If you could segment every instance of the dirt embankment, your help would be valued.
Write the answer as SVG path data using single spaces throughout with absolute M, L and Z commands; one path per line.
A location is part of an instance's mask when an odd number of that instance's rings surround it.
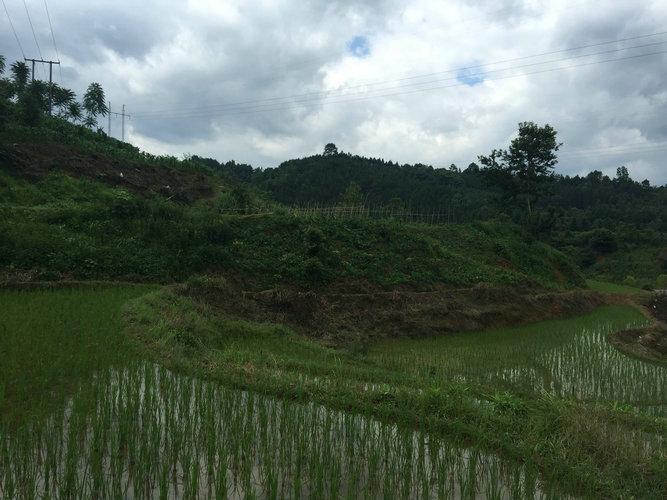
M 654 293 L 641 304 L 647 316 L 653 319 L 653 324 L 645 328 L 624 330 L 611 335 L 610 342 L 620 350 L 634 356 L 658 362 L 667 363 L 667 291 L 659 291 Z
M 5 169 L 13 175 L 24 177 L 36 181 L 54 172 L 61 172 L 73 177 L 89 179 L 113 186 L 124 188 L 131 192 L 143 196 L 158 194 L 179 202 L 190 203 L 214 195 L 214 187 L 210 178 L 200 171 L 192 170 L 182 170 L 161 166 L 115 159 L 99 153 L 81 151 L 71 146 L 54 144 L 31 144 L 13 143 L 0 145 L 0 168 Z
M 529 323 L 550 318 L 584 314 L 605 303 L 605 298 L 596 292 L 583 290 L 564 292 L 522 292 L 514 289 L 481 286 L 465 289 L 440 289 L 424 292 L 407 291 L 365 291 L 361 293 L 340 293 L 329 291 L 314 292 L 288 288 L 274 289 L 255 292 L 242 291 L 232 286 L 218 289 L 190 287 L 187 292 L 228 315 L 256 321 L 275 322 L 285 324 L 306 335 L 315 336 L 328 343 L 338 345 L 360 342 L 364 344 L 378 338 L 402 336 L 425 336 L 460 331 L 468 331 Z

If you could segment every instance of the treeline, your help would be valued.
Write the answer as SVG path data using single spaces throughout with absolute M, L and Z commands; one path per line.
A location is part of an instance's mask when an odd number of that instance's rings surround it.
M 286 161 L 276 168 L 254 169 L 249 165 L 192 157 L 197 161 L 228 176 L 266 191 L 276 200 L 287 205 L 333 204 L 400 207 L 417 212 L 441 209 L 456 214 L 455 221 L 460 222 L 506 218 L 529 228 L 535 236 L 563 250 L 592 275 L 597 275 L 639 286 L 655 283 L 656 277 L 667 273 L 667 186 L 652 186 L 647 180 L 634 181 L 625 166 L 619 167 L 613 179 L 597 170 L 583 176 L 568 176 L 554 173 L 558 147 L 555 130 L 548 126 L 540 127 L 528 122 L 519 125 L 519 138 L 506 150 L 496 150 L 463 168 L 453 165 L 448 168 L 436 168 L 422 164 L 400 164 L 379 158 L 370 158 L 337 151 L 334 144 L 328 144 L 323 154 Z M 524 160 L 532 156 L 543 160 L 531 163 Z M 533 144 L 538 144 L 537 150 L 529 151 Z

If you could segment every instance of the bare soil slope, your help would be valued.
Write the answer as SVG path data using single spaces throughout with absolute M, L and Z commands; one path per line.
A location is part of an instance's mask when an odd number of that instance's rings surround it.
M 245 319 L 285 324 L 306 335 L 315 337 L 332 344 L 366 343 L 376 338 L 406 336 L 424 336 L 529 323 L 546 319 L 587 313 L 606 302 L 604 297 L 596 292 L 585 290 L 561 292 L 540 292 L 500 287 L 482 286 L 460 289 L 438 287 L 431 291 L 421 292 L 405 290 L 386 291 L 376 290 L 365 290 L 358 293 L 341 293 L 336 290 L 313 291 L 287 287 L 260 291 L 245 291 L 236 284 L 220 288 L 188 286 L 187 293 L 205 302 L 228 315 Z
M 654 319 L 654 323 L 647 328 L 631 329 L 618 332 L 610 337 L 610 342 L 620 350 L 634 356 L 654 361 L 667 363 L 667 292 L 663 291 L 652 294 L 647 302 L 643 304 L 645 312 Z
M 121 187 L 136 194 L 144 196 L 159 194 L 183 203 L 191 203 L 199 199 L 214 195 L 214 186 L 210 178 L 201 171 L 186 169 L 178 169 L 147 163 L 139 163 L 111 158 L 103 154 L 78 150 L 69 145 L 60 145 L 51 143 L 43 144 L 12 143 L 0 145 L 0 167 L 15 175 L 21 176 L 36 181 L 58 171 L 77 178 L 86 178 L 113 186 Z

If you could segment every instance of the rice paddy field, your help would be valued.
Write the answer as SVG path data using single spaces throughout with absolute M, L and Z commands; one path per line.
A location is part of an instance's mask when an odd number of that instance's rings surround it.
M 606 338 L 610 333 L 622 329 L 645 326 L 649 322 L 639 312 L 629 307 L 608 306 L 576 319 L 546 321 L 536 325 L 480 332 L 462 333 L 419 340 L 389 340 L 379 344 L 372 351 L 372 359 L 383 366 L 433 379 L 458 380 L 529 392 L 545 392 L 586 401 L 604 401 L 627 406 L 646 413 L 667 416 L 667 371 L 664 367 L 629 357 L 612 347 Z
M 404 498 L 469 498 L 478 494 L 491 498 L 513 497 L 524 498 L 542 497 L 535 470 L 505 464 L 495 456 L 452 445 L 446 441 L 358 415 L 325 409 L 319 405 L 291 403 L 242 391 L 225 389 L 216 384 L 180 376 L 150 363 L 133 363 L 121 369 L 106 369 L 91 379 L 93 401 L 86 395 L 74 394 L 62 409 L 41 422 L 4 437 L 0 455 L 2 469 L 0 494 L 4 497 L 103 498 L 201 498 L 205 497 L 260 498 L 369 498 L 398 496 Z
M 214 373 L 167 369 L 135 348 L 123 332 L 123 305 L 155 289 L 141 286 L 101 286 L 80 288 L 0 290 L 0 460 L 0 498 L 556 498 L 618 492 L 659 499 L 666 472 L 665 415 L 666 368 L 623 356 L 608 345 L 604 336 L 615 329 L 643 324 L 644 318 L 631 307 L 606 307 L 580 318 L 547 322 L 517 328 L 426 339 L 393 339 L 374 345 L 362 359 L 336 355 L 337 370 L 289 380 L 294 391 L 306 393 L 316 377 L 316 391 L 327 392 L 326 379 L 335 379 L 335 387 L 360 387 L 359 400 L 371 395 L 373 403 L 387 412 L 362 411 L 352 400 L 325 406 L 326 397 L 290 397 L 286 389 L 275 395 L 263 384 L 261 393 L 243 389 Z M 471 437 L 463 411 L 454 419 L 444 413 L 460 404 L 502 436 L 505 426 L 532 425 L 527 415 L 511 405 L 534 398 L 550 410 L 563 407 L 563 415 L 570 413 L 570 400 L 603 405 L 599 419 L 613 411 L 613 422 L 583 428 L 595 441 L 612 437 L 626 450 L 631 463 L 648 464 L 645 478 L 590 477 L 591 490 L 573 488 L 546 473 L 540 459 L 547 451 L 528 454 L 518 446 L 492 446 Z M 401 391 L 415 395 L 414 419 L 392 419 Z M 244 375 L 251 380 L 261 368 L 256 358 L 240 356 Z M 247 351 L 252 345 L 235 340 L 229 346 Z M 271 366 L 273 375 L 282 373 L 276 354 Z M 210 352 L 193 351 L 192 356 L 215 359 Z M 592 464 L 571 464 L 586 475 Z M 343 378 L 347 363 L 356 380 Z M 460 398 L 449 402 L 453 383 Z M 558 429 L 554 428 L 551 446 L 557 447 Z M 430 426 L 426 423 L 440 419 L 448 425 Z M 575 474 L 565 466 L 558 474 Z M 312 362 L 314 350 L 303 352 Z

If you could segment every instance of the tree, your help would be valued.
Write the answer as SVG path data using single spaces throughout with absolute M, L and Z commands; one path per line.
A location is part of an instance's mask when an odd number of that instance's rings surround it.
M 30 74 L 30 70 L 26 63 L 22 61 L 16 61 L 11 65 L 10 70 L 12 74 L 13 78 L 13 82 L 15 87 L 16 93 L 19 94 L 23 91 L 27 84 Z
M 618 243 L 616 237 L 610 230 L 603 228 L 597 229 L 591 232 L 589 239 L 589 246 L 596 254 L 601 255 L 612 253 L 618 249 Z
M 476 162 L 471 162 L 468 166 L 464 171 L 464 173 L 471 174 L 475 174 L 479 173 L 480 169 Z
M 597 170 L 592 170 L 586 177 L 590 182 L 595 184 L 599 184 L 602 182 L 603 178 L 603 174 L 602 172 Z
M 325 146 L 323 154 L 325 156 L 330 156 L 338 154 L 338 150 L 335 144 L 333 143 L 329 143 L 325 145 Z
M 519 125 L 518 136 L 512 140 L 508 150 L 493 150 L 488 157 L 483 156 L 479 157 L 480 162 L 491 170 L 499 170 L 505 172 L 511 176 L 515 196 L 526 200 L 528 215 L 532 216 L 533 207 L 540 191 L 540 185 L 543 180 L 551 175 L 557 162 L 557 152 L 562 144 L 557 142 L 556 137 L 557 133 L 555 129 L 547 124 L 541 127 L 532 122 L 521 122 Z
M 70 103 L 67 107 L 66 116 L 74 123 L 78 122 L 82 117 L 82 108 L 80 103 L 75 101 Z
M 91 128 L 97 124 L 96 119 L 97 115 L 105 116 L 108 111 L 104 91 L 99 83 L 93 82 L 88 87 L 83 99 L 83 107 L 85 110 L 87 115 L 84 123 Z
M 68 109 L 71 104 L 75 102 L 76 94 L 72 90 L 61 87 L 56 84 L 52 84 L 52 90 L 53 106 L 58 109 L 58 116 L 65 117 L 67 116 Z
M 89 113 L 83 118 L 82 124 L 83 122 L 83 125 L 91 129 L 93 129 L 97 124 L 96 117 Z
M 36 80 L 29 83 L 19 95 L 18 100 L 20 116 L 24 124 L 31 126 L 36 126 L 39 122 L 42 116 L 48 109 L 47 88 L 46 83 Z
M 13 87 L 10 81 L 6 78 L 2 77 L 0 80 L 0 127 L 2 127 L 8 119 L 10 112 L 10 105 L 9 100 L 13 92 Z M 0 55 L 0 75 L 4 74 L 6 60 L 4 56 Z
M 617 168 L 616 173 L 616 179 L 614 179 L 618 182 L 630 182 L 631 180 L 627 167 L 623 166 Z

